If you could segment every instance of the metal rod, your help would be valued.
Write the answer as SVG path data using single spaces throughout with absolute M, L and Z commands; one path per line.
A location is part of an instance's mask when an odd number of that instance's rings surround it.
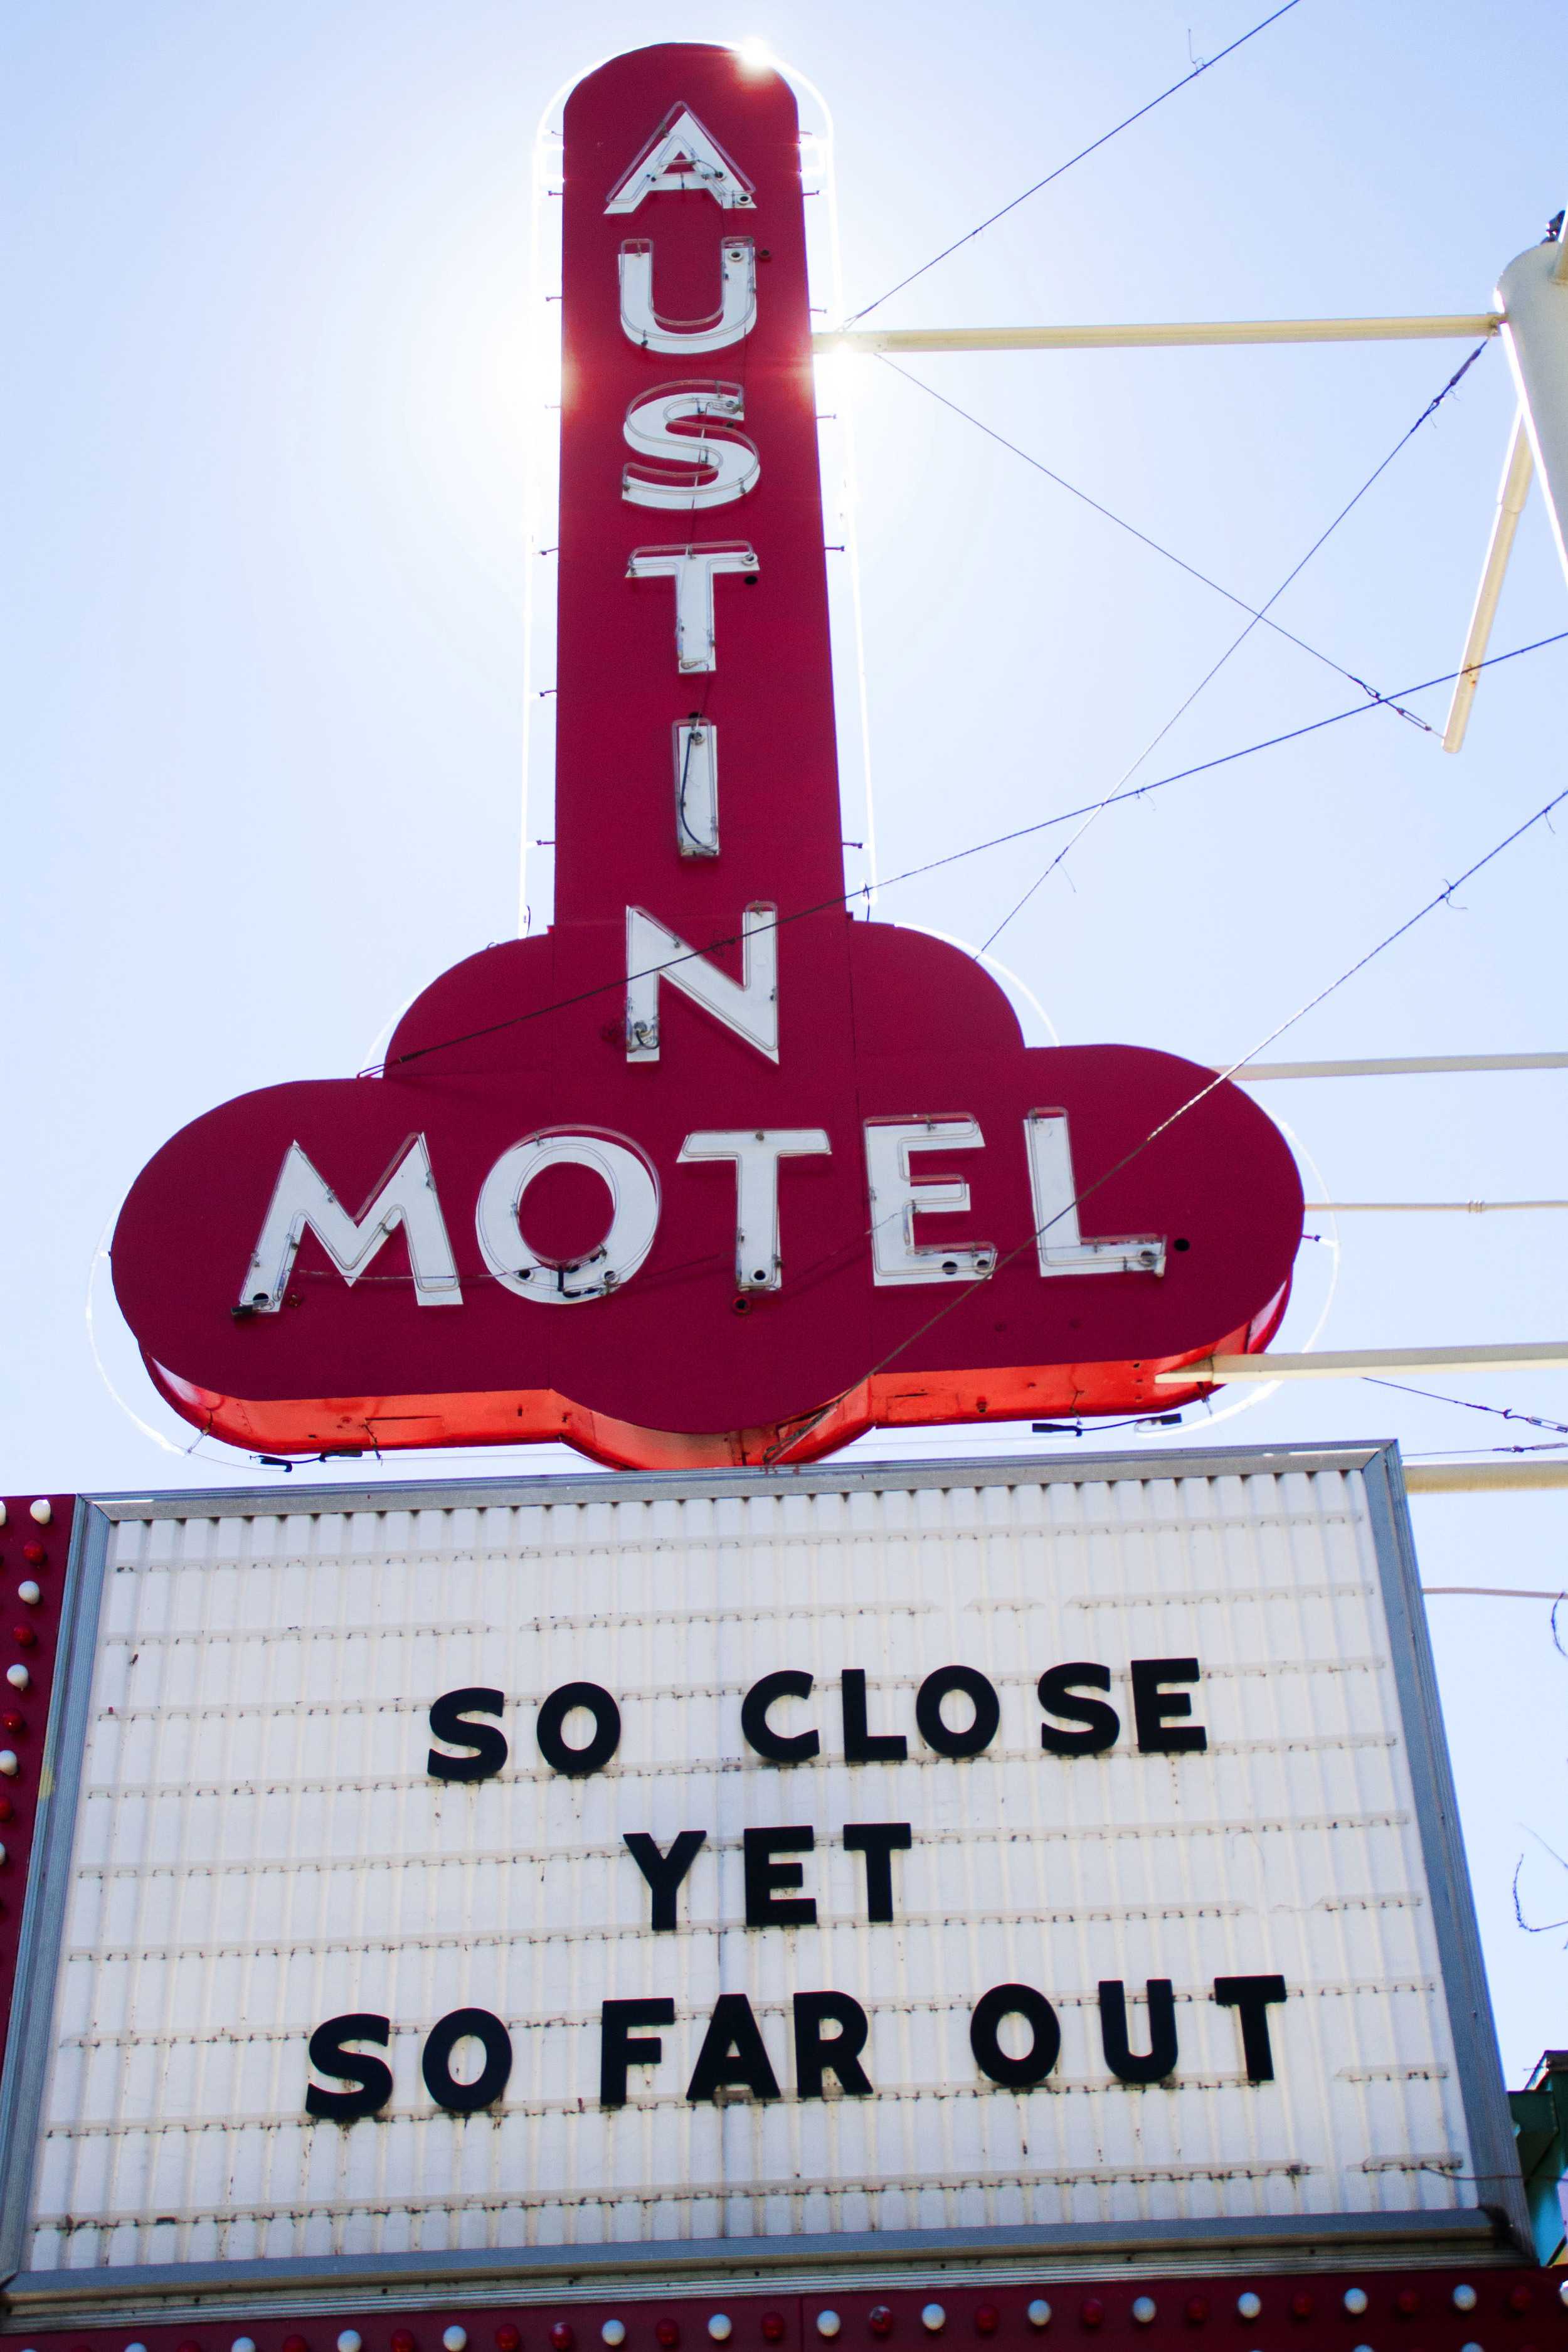
M 1544 1200 L 1494 1202 L 1476 1200 L 1444 1202 L 1306 1202 L 1303 1208 L 1311 1213 L 1338 1214 L 1373 1213 L 1489 1213 L 1500 1212 L 1533 1212 L 1568 1209 L 1568 1200 Z
M 812 337 L 817 354 L 843 351 L 870 353 L 1146 348 L 1464 339 L 1496 335 L 1503 322 L 1500 311 L 1480 313 L 1252 321 L 1202 321 L 1115 325 L 1066 325 L 1034 327 L 826 331 Z
M 1409 1349 L 1326 1351 L 1309 1354 L 1215 1354 L 1178 1369 L 1154 1373 L 1153 1385 L 1167 1387 L 1239 1381 L 1270 1382 L 1278 1380 L 1356 1378 L 1397 1374 L 1413 1370 L 1473 1374 L 1511 1370 L 1568 1370 L 1568 1342 L 1489 1344 Z
M 1405 1464 L 1404 1482 L 1411 1494 L 1503 1491 L 1568 1487 L 1568 1461 L 1546 1463 L 1448 1463 Z M 1562 1596 L 1556 1593 L 1529 1593 L 1509 1590 L 1503 1597 L 1555 1600 Z M 1479 1588 L 1433 1588 L 1438 1591 L 1460 1592 Z
M 1444 751 L 1458 752 L 1463 742 L 1517 530 L 1533 473 L 1533 458 L 1525 415 L 1521 409 L 1516 418 L 1500 486 L 1490 536 L 1463 653 L 1460 672 L 1454 688 L 1442 740 Z
M 1461 1596 L 1557 1601 L 1568 1596 L 1564 1590 L 1478 1587 L 1465 1586 L 1425 1587 L 1420 1588 L 1426 1596 Z M 1490 1465 L 1473 1465 L 1453 1463 L 1428 1465 L 1436 1472 L 1463 1474 L 1473 1467 L 1479 1468 L 1488 1486 L 1504 1483 L 1487 1476 L 1487 1472 L 1498 1466 Z M 1568 1476 L 1568 1465 L 1551 1465 Z M 1405 1484 L 1409 1486 L 1412 1465 L 1405 1465 Z M 1558 1477 L 1544 1482 L 1553 1485 L 1563 1483 L 1563 1477 Z
M 1237 1083 L 1247 1084 L 1265 1080 L 1538 1070 L 1568 1068 L 1568 1053 L 1549 1053 L 1362 1059 L 1249 1065 L 1236 1073 Z M 1229 1065 L 1221 1061 L 1211 1066 L 1223 1069 Z

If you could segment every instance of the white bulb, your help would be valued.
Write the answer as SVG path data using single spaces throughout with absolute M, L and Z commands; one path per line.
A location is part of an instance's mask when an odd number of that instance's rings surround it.
M 1368 2306 L 1368 2297 L 1366 2292 L 1357 2287 L 1353 2287 L 1344 2292 L 1343 2305 L 1346 2311 L 1355 2316 L 1364 2313 Z
M 363 2352 L 363 2338 L 357 2331 L 350 2329 L 340 2333 L 336 2340 L 337 2352 Z
M 0 1527 L 6 1525 L 7 1517 L 6 1507 L 3 1500 L 0 1500 Z
M 1030 2302 L 1026 2308 L 1026 2316 L 1030 2325 L 1037 2328 L 1044 2328 L 1049 2325 L 1051 2318 L 1051 2307 L 1048 2302 L 1042 2298 L 1036 2298 Z
M 4 1843 L 0 1842 L 0 1865 L 4 1864 L 6 1858 L 6 1852 Z
M 1153 2322 L 1157 2314 L 1157 2307 L 1153 2300 L 1147 2296 L 1138 2296 L 1133 2302 L 1131 2308 L 1133 2320 L 1137 2325 L 1149 2326 Z
M 1247 2319 L 1256 2318 L 1261 2312 L 1261 2300 L 1254 2292 L 1247 2291 L 1237 2297 L 1237 2308 L 1238 2315 Z
M 52 1507 L 47 1498 L 39 1498 L 33 1501 L 29 1507 L 30 1516 L 38 1525 L 48 1525 L 52 1519 Z M 128 2352 L 132 2352 L 132 2348 L 128 2347 Z
M 18 1598 L 27 1606 L 37 1606 L 42 1599 L 41 1588 L 37 1581 L 29 1579 L 24 1581 L 18 1588 Z
M 607 2346 L 616 2347 L 624 2344 L 626 2333 L 625 2324 L 617 2318 L 612 2318 L 604 2323 L 601 2331 L 602 2341 Z
M 816 2323 L 818 2335 L 827 2338 L 836 2337 L 839 2332 L 841 2324 L 838 2313 L 830 2309 L 826 2309 L 817 2312 Z
M 16 1663 L 7 1669 L 6 1679 L 9 1685 L 17 1691 L 25 1691 L 29 1687 L 30 1677 L 26 1667 L 19 1663 Z
M 1568 2283 L 1564 2283 L 1558 2290 L 1560 2300 L 1568 2306 Z
M 1478 2298 L 1477 2289 L 1468 2284 L 1462 2283 L 1453 2287 L 1452 2301 L 1456 2309 L 1468 2313 L 1476 2308 Z
M 733 2324 L 726 2314 L 717 2313 L 710 2316 L 707 2325 L 710 2337 L 718 2342 L 725 2342 L 731 2337 Z
M 247 2336 L 241 2336 L 233 2340 L 230 2352 L 256 2352 L 255 2341 Z
M 19 1769 L 18 1758 L 14 1750 L 0 1750 L 0 1773 L 9 1778 L 16 1776 Z
M 468 2341 L 467 2331 L 461 2326 L 454 2325 L 444 2330 L 442 2341 L 446 2352 L 465 2352 Z
M 946 2313 L 942 2305 L 933 2302 L 923 2306 L 921 2315 L 923 2326 L 930 2332 L 940 2332 L 945 2325 Z
M 124 2352 L 146 2352 L 146 2347 L 139 2342 L 133 2342 L 124 2347 Z

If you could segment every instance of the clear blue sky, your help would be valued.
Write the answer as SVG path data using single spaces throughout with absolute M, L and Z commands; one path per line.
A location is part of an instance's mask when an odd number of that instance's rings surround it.
M 515 929 L 522 707 L 523 477 L 543 417 L 525 403 L 531 147 L 545 100 L 599 55 L 660 37 L 763 38 L 820 85 L 835 112 L 847 299 L 858 307 L 1266 11 L 1221 0 L 1118 0 L 1117 6 L 699 4 L 656 17 L 613 0 L 584 12 L 466 0 L 268 0 L 268 5 L 16 0 L 0 25 L 12 356 L 6 390 L 12 593 L 3 638 L 12 748 L 1 950 L 8 974 L 6 1486 L 229 1484 L 254 1474 L 160 1412 L 100 1292 L 105 1356 L 159 1444 L 113 1403 L 91 1361 L 82 1310 L 90 1261 L 126 1183 L 159 1141 L 199 1109 L 251 1086 L 358 1067 L 397 1006 L 458 955 Z M 1474 310 L 1566 195 L 1559 14 L 1538 4 L 1384 9 L 1305 0 L 1282 22 L 879 313 L 889 324 Z M 873 362 L 855 385 L 871 740 L 885 869 L 1084 800 L 1119 777 L 1236 634 L 1230 608 Z M 1108 815 L 1004 938 L 1065 1039 L 1125 1038 L 1215 1057 L 1243 1051 L 1561 785 L 1565 646 L 1486 678 L 1463 757 L 1382 712 Z M 1247 600 L 1267 596 L 1463 358 L 1463 344 L 921 360 L 914 370 Z M 1431 1608 L 1502 2040 L 1513 2076 L 1564 2031 L 1563 1937 L 1514 1924 L 1514 1864 L 1531 1918 L 1568 1916 L 1564 1786 L 1568 1679 L 1542 1606 L 1442 1599 Z M 1493 347 L 1279 607 L 1280 620 L 1384 689 L 1447 670 L 1458 658 L 1513 407 L 1502 352 Z M 1542 830 L 1304 1024 L 1276 1051 L 1312 1056 L 1562 1047 L 1563 839 Z M 1333 1199 L 1567 1195 L 1568 1085 L 1546 1076 L 1271 1087 Z M 1326 1346 L 1561 1337 L 1566 1218 L 1348 1219 Z M 1159 747 L 1152 776 L 1302 723 L 1355 699 L 1330 670 L 1260 631 Z M 1359 1383 L 1288 1389 L 1224 1425 L 1238 1440 L 1386 1436 L 1425 1454 L 1542 1435 Z M 1558 1587 L 1568 1497 L 1417 1503 L 1427 1581 Z M 990 932 L 1031 870 L 1010 851 L 887 897 L 883 912 L 975 940 Z M 1494 647 L 1568 627 L 1568 598 L 1536 503 L 1522 526 Z M 1430 1385 L 1568 1421 L 1565 1377 Z M 1310 1243 L 1285 1346 L 1303 1343 L 1322 1303 L 1331 1253 Z

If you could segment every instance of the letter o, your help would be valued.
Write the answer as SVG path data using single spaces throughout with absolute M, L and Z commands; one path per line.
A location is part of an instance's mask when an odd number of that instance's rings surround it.
M 992 2080 L 1008 2088 L 1021 2089 L 1035 2086 L 1050 2074 L 1059 2054 L 1061 2037 L 1059 2022 L 1050 2002 L 1034 1988 L 1016 1983 L 994 1987 L 984 1994 L 973 2012 L 970 2032 L 972 2051 L 979 2066 Z M 1002 2048 L 998 2032 L 1003 2019 L 1009 2014 L 1021 2014 L 1029 2023 L 1033 2037 L 1031 2050 L 1022 2057 L 1012 2058 Z
M 600 1686 L 584 1681 L 563 1685 L 548 1696 L 540 1707 L 535 1734 L 541 1753 L 551 1769 L 568 1777 L 583 1777 L 601 1769 L 616 1753 L 622 1728 L 619 1710 L 613 1696 Z M 593 1714 L 596 1727 L 593 1738 L 582 1748 L 569 1746 L 562 1734 L 565 1717 L 579 1707 Z
M 933 1671 L 921 1684 L 915 1701 L 916 1721 L 922 1738 L 938 1753 L 948 1758 L 965 1758 L 982 1753 L 993 1741 L 1000 1724 L 1000 1706 L 997 1692 L 986 1677 L 976 1671 L 960 1664 Z M 952 1691 L 969 1697 L 974 1711 L 973 1722 L 967 1728 L 955 1731 L 944 1722 L 941 1710 L 942 1699 Z
M 630 1142 L 594 1134 L 542 1130 L 510 1147 L 494 1163 L 479 1193 L 476 1213 L 476 1232 L 488 1266 L 500 1283 L 517 1296 L 543 1304 L 581 1304 L 606 1297 L 637 1273 L 652 1248 L 659 1216 L 659 1187 L 650 1161 Z M 563 1164 L 584 1167 L 601 1178 L 610 1194 L 609 1227 L 601 1242 L 577 1258 L 562 1262 L 540 1256 L 522 1238 L 518 1219 L 528 1186 L 545 1169 Z
M 500 2019 L 480 2008 L 465 2008 L 449 2012 L 431 2030 L 422 2052 L 422 2074 L 431 2096 L 441 2107 L 455 2113 L 470 2113 L 492 2105 L 502 2095 L 510 2074 L 513 2053 L 510 2035 Z M 457 2043 L 469 2036 L 480 2042 L 486 2060 L 479 2074 L 469 2084 L 458 2083 L 450 2072 L 449 2059 Z

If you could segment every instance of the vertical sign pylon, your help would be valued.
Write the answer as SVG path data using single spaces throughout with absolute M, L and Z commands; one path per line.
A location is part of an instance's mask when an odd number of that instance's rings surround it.
M 401 1019 L 380 1072 L 243 1096 L 174 1137 L 137 1181 L 114 1237 L 115 1288 L 162 1393 L 200 1428 L 274 1452 L 563 1439 L 599 1459 L 639 1468 L 803 1461 L 875 1426 L 1147 1409 L 1183 1402 L 1153 1375 L 1266 1344 L 1282 1315 L 1300 1227 L 1300 1183 L 1280 1135 L 1240 1091 L 1174 1055 L 1120 1045 L 1027 1050 L 1007 1000 L 974 958 L 924 933 L 849 918 L 844 886 L 798 121 L 786 81 L 726 48 L 681 43 L 613 59 L 577 87 L 565 107 L 554 926 L 484 951 L 437 979 Z

